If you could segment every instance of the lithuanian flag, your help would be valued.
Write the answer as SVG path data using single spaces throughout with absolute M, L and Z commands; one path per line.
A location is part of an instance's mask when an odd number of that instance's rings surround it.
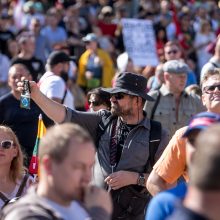
M 38 130 L 37 137 L 34 148 L 30 164 L 29 169 L 29 173 L 34 175 L 35 177 L 38 173 L 38 151 L 40 140 L 46 132 L 46 128 L 44 124 L 42 119 L 42 115 L 40 113 L 38 121 Z

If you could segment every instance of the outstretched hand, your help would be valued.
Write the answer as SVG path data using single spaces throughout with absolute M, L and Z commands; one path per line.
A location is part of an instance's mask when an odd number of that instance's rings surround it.
M 40 91 L 39 90 L 37 83 L 34 81 L 29 81 L 31 96 L 31 98 L 34 98 L 36 93 Z M 22 76 L 21 81 L 17 81 L 17 88 L 16 90 L 20 92 L 21 94 L 24 89 L 24 85 L 23 81 L 26 79 L 23 77 Z

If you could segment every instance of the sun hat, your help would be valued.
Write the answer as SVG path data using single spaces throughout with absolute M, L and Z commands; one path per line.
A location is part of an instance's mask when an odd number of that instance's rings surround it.
M 148 95 L 146 91 L 147 85 L 147 81 L 145 77 L 139 74 L 137 74 L 129 72 L 121 72 L 116 79 L 115 84 L 113 88 L 106 88 L 102 90 L 112 94 L 119 93 L 123 93 L 127 94 L 142 97 L 144 100 L 153 101 L 155 100 L 150 96 Z

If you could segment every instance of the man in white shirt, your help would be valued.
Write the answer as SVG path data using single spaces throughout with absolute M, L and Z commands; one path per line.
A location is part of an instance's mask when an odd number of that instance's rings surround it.
M 74 109 L 74 99 L 72 94 L 68 88 L 66 83 L 68 79 L 68 73 L 70 57 L 65 53 L 60 51 L 53 51 L 49 56 L 47 60 L 46 68 L 47 72 L 42 76 L 39 82 L 40 90 L 43 94 L 44 94 L 49 98 L 68 107 L 72 109 Z

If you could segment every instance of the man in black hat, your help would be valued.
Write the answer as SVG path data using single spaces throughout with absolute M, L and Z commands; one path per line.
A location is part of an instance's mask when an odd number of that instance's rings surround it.
M 68 73 L 70 57 L 65 53 L 61 51 L 53 51 L 49 56 L 47 60 L 46 68 L 47 72 L 42 76 L 39 82 L 40 91 L 44 94 L 49 98 L 59 103 L 63 104 L 72 109 L 74 108 L 74 101 L 73 96 L 67 87 Z
M 146 202 L 141 209 L 139 204 L 141 197 L 134 201 L 132 198 L 138 198 L 130 193 L 122 196 L 123 190 L 127 192 L 129 186 L 135 186 L 136 191 L 146 189 L 145 185 L 150 167 L 149 160 L 149 143 L 151 126 L 151 122 L 143 111 L 143 107 L 146 100 L 150 101 L 153 99 L 145 93 L 147 80 L 142 76 L 132 73 L 125 72 L 118 75 L 114 88 L 104 89 L 110 94 L 111 108 L 111 113 L 105 110 L 93 113 L 88 113 L 72 110 L 49 100 L 39 92 L 39 90 L 34 82 L 30 82 L 32 98 L 49 117 L 58 123 L 69 122 L 76 123 L 87 129 L 96 142 L 97 152 L 93 180 L 94 184 L 105 188 L 112 192 L 114 206 L 113 219 L 119 218 L 128 220 L 130 219 L 135 220 L 144 219 L 144 213 Z M 154 158 L 157 159 L 167 143 L 167 136 L 163 130 L 158 148 Z M 18 83 L 18 88 L 21 92 L 22 88 L 22 83 Z M 118 204 L 122 202 L 126 201 L 126 204 Z M 134 202 L 132 205 L 128 202 Z M 133 205 L 137 205 L 136 209 Z

